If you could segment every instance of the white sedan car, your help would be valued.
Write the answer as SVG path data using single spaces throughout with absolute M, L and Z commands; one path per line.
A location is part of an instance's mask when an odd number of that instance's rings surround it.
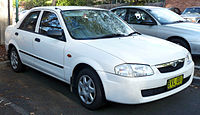
M 171 43 L 167 41 L 140 34 L 131 29 L 125 22 L 109 11 L 101 9 L 86 7 L 38 7 L 30 10 L 24 18 L 15 25 L 7 27 L 5 34 L 6 38 L 5 44 L 11 64 L 12 69 L 16 72 L 20 72 L 24 70 L 25 65 L 45 73 L 60 80 L 70 84 L 72 91 L 76 93 L 82 104 L 87 108 L 92 109 L 96 109 L 105 104 L 106 100 L 126 104 L 135 104 L 148 102 L 160 99 L 176 93 L 188 87 L 192 82 L 194 70 L 194 64 L 188 51 L 181 46 Z

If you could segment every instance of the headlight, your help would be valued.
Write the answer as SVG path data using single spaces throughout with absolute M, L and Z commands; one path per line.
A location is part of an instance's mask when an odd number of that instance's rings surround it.
M 188 53 L 185 60 L 186 60 L 187 65 L 189 65 L 192 61 L 192 57 L 190 53 Z
M 115 74 L 122 76 L 129 77 L 140 77 L 153 75 L 154 73 L 152 69 L 149 65 L 137 64 L 121 64 L 123 65 L 119 65 L 114 68 L 115 72 Z
M 186 18 L 187 21 L 196 22 L 196 18 Z

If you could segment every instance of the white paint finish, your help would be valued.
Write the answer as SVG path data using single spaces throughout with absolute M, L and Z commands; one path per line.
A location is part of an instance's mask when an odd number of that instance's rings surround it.
M 143 77 L 133 78 L 121 77 L 114 74 L 112 74 L 104 72 L 99 72 L 98 70 L 98 74 L 101 76 L 105 91 L 105 93 L 107 100 L 108 100 L 120 103 L 132 104 L 143 103 L 155 100 L 160 99 L 173 94 L 182 90 L 190 85 L 192 81 L 194 72 L 194 63 L 189 64 L 191 65 L 185 66 L 186 67 L 173 72 L 171 72 L 163 74 L 159 73 L 155 74 L 152 76 Z M 142 97 L 141 92 L 141 90 L 155 88 L 167 85 L 167 80 L 175 77 L 180 75 L 184 75 L 184 78 L 190 76 L 191 74 L 191 77 L 189 81 L 185 84 L 179 87 L 180 88 L 174 88 L 176 89 L 167 92 L 152 96 L 144 97 Z M 156 67 L 152 69 L 155 71 Z
M 81 42 L 90 46 L 92 46 L 98 49 L 104 50 L 104 51 L 117 57 L 123 60 L 127 63 L 139 63 L 153 65 L 160 64 L 164 62 L 168 62 L 179 59 L 184 58 L 185 58 L 186 54 L 187 54 L 187 50 L 183 48 L 182 47 L 167 41 L 152 37 L 144 35 L 140 35 L 142 36 L 127 37 L 121 38 L 115 38 L 99 40 L 85 40 L 81 41 Z
M 157 95 L 151 98 L 145 99 L 141 97 L 141 89 L 145 88 L 146 89 L 160 86 L 166 84 L 167 80 L 178 75 L 183 74 L 186 76 L 193 74 L 194 68 L 194 64 L 186 65 L 185 63 L 184 67 L 174 72 L 166 73 L 161 74 L 155 67 L 154 65 L 168 62 L 173 61 L 179 59 L 185 58 L 189 52 L 184 48 L 175 44 L 156 38 L 144 35 L 138 35 L 131 37 L 112 38 L 108 39 L 89 40 L 76 40 L 72 39 L 67 30 L 65 26 L 62 18 L 60 14 L 60 10 L 53 7 L 44 7 L 40 8 L 35 8 L 29 12 L 37 10 L 50 10 L 56 12 L 63 29 L 65 33 L 66 38 L 66 42 L 61 41 L 35 33 L 22 32 L 16 28 L 21 24 L 21 20 L 16 26 L 9 26 L 6 31 L 6 47 L 12 43 L 18 50 L 22 50 L 35 56 L 39 58 L 58 65 L 64 67 L 63 69 L 46 62 L 20 53 L 20 57 L 23 63 L 29 66 L 54 77 L 67 83 L 70 83 L 70 78 L 74 69 L 78 64 L 83 63 L 89 65 L 97 71 L 102 82 L 106 95 L 106 99 L 117 102 L 126 103 L 130 100 L 130 103 L 140 103 L 147 102 L 162 98 L 173 94 L 182 90 L 190 84 L 191 80 L 184 85 L 169 92 Z M 153 76 L 137 78 L 128 78 L 119 76 L 114 74 L 114 67 L 118 65 L 124 63 L 138 63 L 151 65 L 153 69 L 155 74 Z M 82 9 L 93 9 L 86 7 L 58 7 L 63 10 Z M 22 37 L 15 37 L 14 33 L 17 31 L 24 36 Z M 36 32 L 38 32 L 40 22 L 37 22 Z M 33 40 L 38 37 L 41 41 L 37 43 Z M 67 57 L 67 54 L 71 54 L 73 56 L 71 58 Z M 127 97 L 120 97 L 122 93 Z M 30 37 L 30 41 L 28 40 Z M 119 95 L 116 97 L 114 96 Z
M 58 40 L 45 36 L 38 34 L 33 37 L 41 39 L 40 40 L 40 42 L 37 42 L 33 40 L 33 54 L 39 58 L 44 59 L 50 62 L 54 63 L 58 65 L 63 66 L 64 62 L 63 58 L 65 54 L 64 51 L 64 50 L 66 43 L 62 41 Z M 35 60 L 37 61 L 33 63 L 37 63 L 37 67 L 45 71 L 48 71 L 56 76 L 64 78 L 64 69 L 59 68 L 55 66 L 39 60 Z

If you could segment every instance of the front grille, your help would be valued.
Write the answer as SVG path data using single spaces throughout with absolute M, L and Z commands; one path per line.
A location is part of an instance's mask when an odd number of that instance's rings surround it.
M 150 89 L 142 90 L 141 92 L 143 97 L 146 97 L 155 95 L 160 94 L 171 90 L 167 90 L 167 85 L 161 87 Z M 191 75 L 188 77 L 183 79 L 183 83 L 180 85 L 176 87 L 176 88 L 183 85 L 184 84 L 189 81 L 189 80 L 191 76 Z
M 181 60 L 178 60 L 166 63 L 162 64 L 156 65 L 157 69 L 162 73 L 172 72 L 177 70 L 183 67 L 184 65 L 184 59 L 179 59 Z

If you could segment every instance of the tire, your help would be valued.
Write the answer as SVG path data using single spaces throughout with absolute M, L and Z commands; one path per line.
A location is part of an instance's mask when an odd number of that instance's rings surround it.
M 25 69 L 25 67 L 22 63 L 19 56 L 17 51 L 16 48 L 13 47 L 10 51 L 9 53 L 11 54 L 9 54 L 10 58 L 9 56 L 11 68 L 16 72 L 18 73 L 24 71 Z
M 75 92 L 79 99 L 82 105 L 87 108 L 91 110 L 94 110 L 99 108 L 106 104 L 104 103 L 106 102 L 104 93 L 103 86 L 99 77 L 96 72 L 92 69 L 88 68 L 84 68 L 79 72 L 76 80 L 75 89 L 76 89 Z
M 186 41 L 179 39 L 175 39 L 177 38 L 169 40 L 174 43 L 182 46 L 188 50 L 190 53 L 191 51 L 190 47 Z

